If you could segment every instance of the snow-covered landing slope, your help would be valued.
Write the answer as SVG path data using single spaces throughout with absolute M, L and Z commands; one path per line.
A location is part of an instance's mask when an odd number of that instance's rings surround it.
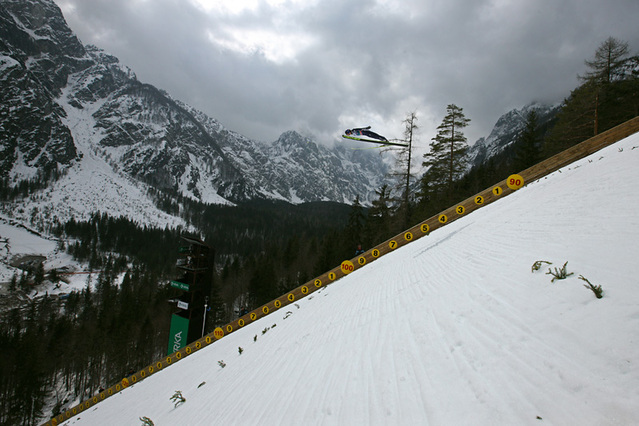
M 157 425 L 351 425 L 355 424 L 484 425 L 540 424 L 553 425 L 626 425 L 639 423 L 639 214 L 639 135 L 634 135 L 454 222 L 390 254 L 300 301 L 236 332 L 101 403 L 67 422 L 73 425 L 139 425 L 145 415 Z M 547 266 L 533 273 L 530 267 L 538 260 L 551 261 L 553 269 L 567 263 L 568 279 L 552 282 Z M 579 275 L 604 288 L 604 299 L 596 299 Z M 176 408 L 169 398 L 179 389 L 187 400 Z

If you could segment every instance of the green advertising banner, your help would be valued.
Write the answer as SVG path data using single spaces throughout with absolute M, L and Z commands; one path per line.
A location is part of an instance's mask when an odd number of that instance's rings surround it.
M 172 316 L 169 337 L 168 348 L 167 355 L 170 355 L 177 351 L 186 346 L 189 323 L 189 319 L 180 316 L 175 314 Z
M 188 291 L 190 287 L 189 284 L 184 283 L 176 281 L 171 281 L 170 283 L 171 287 L 173 287 L 181 290 Z

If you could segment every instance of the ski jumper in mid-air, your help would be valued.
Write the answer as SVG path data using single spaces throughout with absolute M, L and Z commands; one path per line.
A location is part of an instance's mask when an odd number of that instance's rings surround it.
M 369 137 L 383 141 L 388 141 L 385 137 L 378 134 L 369 130 L 372 126 L 366 126 L 368 127 L 349 129 L 345 130 L 345 134 L 349 136 L 353 135 L 354 136 L 365 136 Z

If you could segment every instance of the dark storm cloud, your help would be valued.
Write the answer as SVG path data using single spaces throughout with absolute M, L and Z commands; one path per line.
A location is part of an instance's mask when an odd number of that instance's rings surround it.
M 595 1 L 515 0 L 414 1 L 370 0 L 251 1 L 251 7 L 241 8 L 242 1 L 211 1 L 208 8 L 186 0 L 57 0 L 69 24 L 84 43 L 92 43 L 118 57 L 135 71 L 140 79 L 167 90 L 170 94 L 221 121 L 226 127 L 258 140 L 274 140 L 282 132 L 294 128 L 326 142 L 338 137 L 343 128 L 369 124 L 390 137 L 401 136 L 401 122 L 408 111 L 418 111 L 421 143 L 427 146 L 450 103 L 458 104 L 472 121 L 465 132 L 470 142 L 488 134 L 499 115 L 533 101 L 559 102 L 577 85 L 577 74 L 585 72 L 584 60 L 591 58 L 597 48 L 609 35 L 629 43 L 632 53 L 639 51 L 639 34 L 635 17 L 639 16 L 639 2 L 632 0 Z M 232 13 L 220 5 L 235 5 Z

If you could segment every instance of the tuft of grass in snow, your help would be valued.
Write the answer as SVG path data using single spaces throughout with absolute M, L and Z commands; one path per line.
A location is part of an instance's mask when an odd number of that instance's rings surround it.
M 177 390 L 174 394 L 170 399 L 174 404 L 174 405 L 176 408 L 180 405 L 184 403 L 186 400 L 186 398 L 182 395 L 181 391 Z
M 139 418 L 142 423 L 143 426 L 154 426 L 154 425 L 153 421 L 149 418 L 145 416 Z
M 603 296 L 603 290 L 601 286 L 602 285 L 594 285 L 587 279 L 581 275 L 578 278 L 586 282 L 587 284 L 588 285 L 584 284 L 584 287 L 588 288 L 593 291 L 593 292 L 598 299 L 601 299 Z
M 564 279 L 573 274 L 571 271 L 571 273 L 567 273 L 566 267 L 568 262 L 566 261 L 561 269 L 555 268 L 554 272 L 550 267 L 546 275 L 552 275 L 553 277 L 554 278 L 550 281 L 553 282 L 557 279 Z
M 553 263 L 551 262 L 540 260 L 538 260 L 533 264 L 531 268 L 531 272 L 533 272 L 538 271 L 541 267 L 543 263 L 550 265 Z

